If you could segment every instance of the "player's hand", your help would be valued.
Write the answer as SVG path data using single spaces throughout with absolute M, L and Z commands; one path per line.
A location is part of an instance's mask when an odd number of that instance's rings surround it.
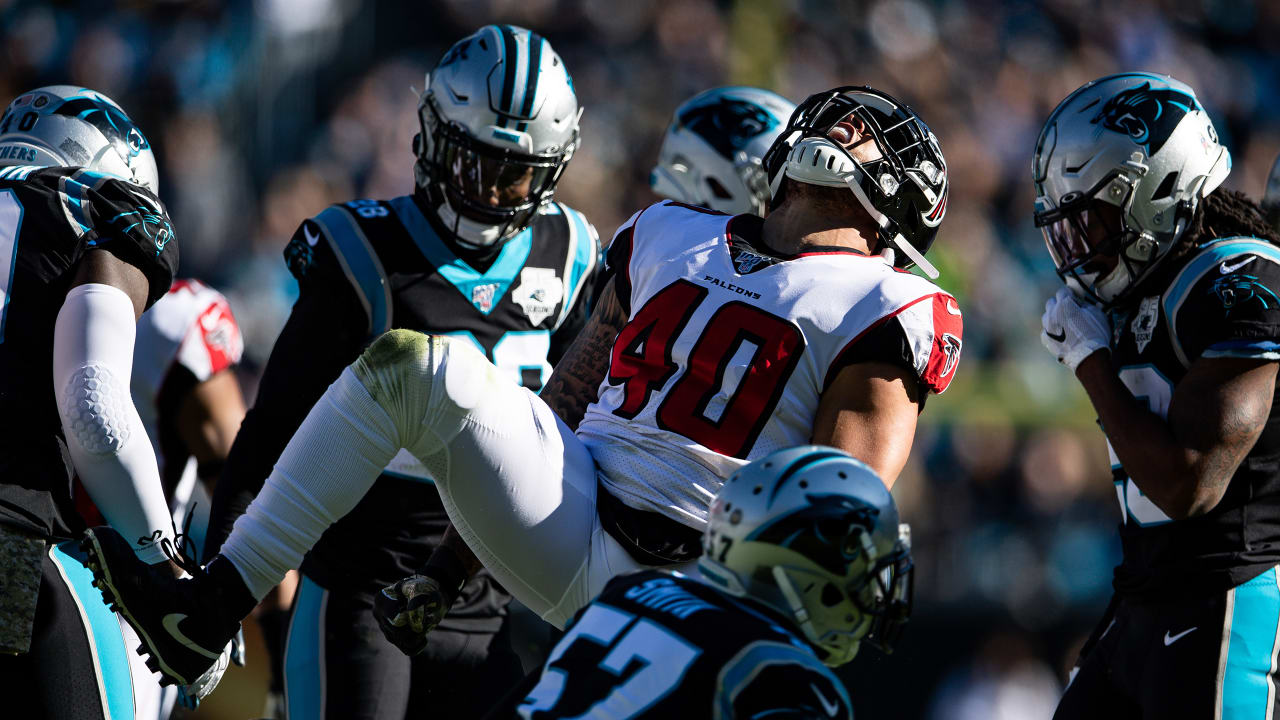
M 1041 342 L 1056 358 L 1074 372 L 1081 362 L 1095 352 L 1109 348 L 1111 333 L 1110 322 L 1104 313 L 1095 306 L 1082 303 L 1064 286 L 1047 301 L 1042 319 Z
M 192 683 L 178 688 L 177 702 L 184 707 L 194 710 L 202 700 L 216 689 L 228 667 L 238 652 L 240 657 L 239 665 L 243 666 L 243 635 L 242 630 L 237 633 L 236 638 L 229 642 L 212 666 Z
M 421 575 L 412 575 L 384 589 L 375 598 L 373 612 L 385 637 L 407 655 L 413 656 L 422 652 L 427 644 L 427 636 L 441 621 L 449 609 L 449 604 L 440 585 L 435 579 Z

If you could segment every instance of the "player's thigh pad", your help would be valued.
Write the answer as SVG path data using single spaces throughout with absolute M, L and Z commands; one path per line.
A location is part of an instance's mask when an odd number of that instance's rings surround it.
M 595 508 L 595 465 L 585 446 L 535 394 L 511 381 L 470 344 L 408 331 L 390 331 L 370 346 L 352 370 L 403 433 L 399 441 L 425 464 L 433 476 L 451 521 L 482 562 L 511 593 L 542 617 L 553 611 L 575 587 L 585 584 L 593 533 L 598 526 Z

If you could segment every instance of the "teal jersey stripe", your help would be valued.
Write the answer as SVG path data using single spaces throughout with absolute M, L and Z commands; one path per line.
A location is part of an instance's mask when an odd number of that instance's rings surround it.
M 369 337 L 377 337 L 391 328 L 391 297 L 389 281 L 373 247 L 350 214 L 338 207 L 330 207 L 314 218 L 328 239 L 346 274 L 358 293 L 370 319 Z
M 1273 567 L 1251 580 L 1229 591 L 1234 595 L 1231 613 L 1225 667 L 1223 672 L 1218 718 L 1267 718 L 1271 697 L 1270 676 L 1276 654 L 1277 633 L 1280 626 L 1280 587 L 1277 583 L 1277 570 Z
M 328 592 L 306 576 L 302 574 L 296 596 L 294 610 L 289 626 L 284 657 L 286 704 L 289 718 L 293 720 L 324 720 L 325 698 L 324 655 L 325 613 Z
M 480 312 L 487 315 L 497 306 L 525 265 L 532 248 L 532 229 L 526 228 L 504 244 L 492 266 L 483 275 L 470 267 L 447 247 L 415 204 L 411 196 L 402 196 L 389 203 L 421 252 L 443 277 L 447 280 Z M 494 285 L 492 300 L 487 311 L 475 305 L 476 289 L 487 285 Z
M 135 715 L 132 679 L 129 663 L 129 650 L 126 646 L 117 616 L 103 602 L 101 592 L 92 586 L 93 574 L 85 565 L 86 557 L 73 540 L 51 547 L 48 555 L 57 567 L 72 594 L 87 628 L 92 645 L 93 659 L 100 676 L 109 720 L 131 720 Z
M 716 701 L 722 717 L 729 718 L 735 717 L 733 704 L 740 692 L 768 665 L 801 665 L 832 679 L 832 683 L 841 695 L 846 707 L 853 707 L 843 683 L 833 677 L 831 672 L 812 655 L 794 646 L 768 641 L 756 641 L 742 650 L 724 666 L 718 679 L 716 691 Z
M 1257 238 L 1236 237 L 1216 240 L 1208 244 L 1177 274 L 1163 298 L 1162 304 L 1169 326 L 1174 348 L 1180 362 L 1188 367 L 1190 363 L 1177 337 L 1177 315 L 1193 287 L 1203 276 L 1225 261 L 1237 257 L 1252 254 L 1273 262 L 1280 263 L 1280 248 Z

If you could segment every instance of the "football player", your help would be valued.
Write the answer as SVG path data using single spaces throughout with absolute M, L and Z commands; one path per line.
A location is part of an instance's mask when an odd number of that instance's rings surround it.
M 657 163 L 650 174 L 650 186 L 656 195 L 734 215 L 748 213 L 764 216 L 770 199 L 769 183 L 763 167 L 764 155 L 785 126 L 796 105 L 772 91 L 751 87 L 723 87 L 703 91 L 678 106 L 664 136 Z
M 1264 198 L 1261 205 L 1267 220 L 1273 229 L 1280 231 L 1280 155 L 1274 162 L 1268 177 L 1264 192 Z
M 130 717 L 133 712 L 128 653 L 117 619 L 102 602 L 73 538 L 84 528 L 71 493 L 74 472 L 106 519 L 128 538 L 124 547 L 145 566 L 169 574 L 175 539 L 152 447 L 128 392 L 137 317 L 168 290 L 178 258 L 177 243 L 166 211 L 154 194 L 158 180 L 154 156 L 145 137 L 117 104 L 95 90 L 51 85 L 18 95 L 0 118 L 0 408 L 0 594 L 5 600 L 0 619 L 0 682 L 14 698 L 26 698 L 43 718 Z M 220 645 L 208 659 L 216 666 L 203 680 L 215 684 L 226 661 Z
M 664 570 L 645 571 L 613 578 L 596 601 L 578 613 L 548 659 L 535 685 L 516 707 L 498 707 L 486 717 L 543 720 L 584 716 L 642 718 L 853 718 L 847 690 L 829 669 L 851 661 L 864 640 L 889 653 L 910 612 L 912 568 L 907 525 L 899 525 L 896 505 L 880 478 L 864 464 L 832 448 L 804 446 L 775 452 L 732 474 L 710 506 L 697 577 Z M 821 593 L 803 593 L 811 584 L 823 588 Z M 642 668 L 629 674 L 623 671 L 637 662 Z
M 224 295 L 194 278 L 177 279 L 166 294 L 139 318 L 134 352 L 131 394 L 155 451 L 173 523 L 183 529 L 196 548 L 202 545 L 210 507 L 209 488 L 213 488 L 245 413 L 243 397 L 234 369 L 243 352 L 243 341 L 238 324 Z M 160 675 L 150 672 L 137 654 L 131 653 L 135 717 L 168 719 L 179 695 L 173 687 L 162 688 Z M 121 621 L 130 648 L 140 644 L 131 627 Z
M 587 317 L 588 295 L 599 254 L 597 234 L 581 213 L 552 200 L 556 183 L 579 145 L 579 108 L 565 64 L 542 36 L 516 26 L 486 26 L 452 46 L 429 75 L 417 109 L 422 130 L 414 140 L 416 192 L 393 200 L 358 200 L 337 205 L 302 223 L 284 253 L 301 293 L 265 367 L 257 398 L 236 440 L 217 491 L 208 547 L 213 552 L 260 488 L 290 437 L 324 391 L 373 339 L 395 327 L 447 336 L 485 357 L 512 386 L 537 392 Z M 428 469 L 406 451 L 383 463 L 372 491 L 327 532 L 305 560 L 284 654 L 285 698 L 289 718 L 398 719 L 429 702 L 442 717 L 478 717 L 501 691 L 518 681 L 523 671 L 507 637 L 508 593 L 485 572 L 471 580 L 427 653 L 411 661 L 382 637 L 370 612 L 374 594 L 424 564 L 448 522 Z
M 1121 513 L 1122 563 L 1115 570 L 1113 601 L 1082 651 L 1055 717 L 1062 719 L 1193 717 L 1235 719 L 1272 715 L 1280 632 L 1280 427 L 1274 398 L 1280 340 L 1280 237 L 1265 224 L 1256 202 L 1220 187 L 1231 167 L 1230 157 L 1193 88 L 1168 76 L 1125 72 L 1088 83 L 1067 97 L 1050 116 L 1039 138 L 1034 157 L 1035 217 L 1065 287 L 1047 302 L 1043 319 L 1042 343 L 1081 381 L 1105 431 Z
M 178 681 L 208 666 L 204 654 L 313 545 L 329 524 L 350 511 L 372 486 L 378 470 L 405 447 L 430 470 L 454 528 L 501 584 L 553 625 L 562 626 L 617 574 L 657 566 L 694 567 L 710 500 L 732 471 L 777 449 L 813 441 L 847 450 L 891 483 L 905 463 L 925 394 L 944 390 L 954 375 L 961 344 L 961 316 L 954 299 L 927 279 L 905 271 L 913 262 L 932 270 L 922 254 L 933 242 L 947 202 L 946 166 L 934 135 L 912 110 L 883 92 L 846 86 L 815 95 L 802 104 L 765 159 L 774 205 L 767 218 L 727 215 L 669 200 L 637 213 L 618 231 L 608 253 L 615 274 L 586 327 L 555 371 L 544 400 L 515 384 L 466 341 L 400 330 L 382 335 L 325 393 L 289 443 L 263 489 L 203 575 L 183 582 L 152 573 L 122 552 L 121 538 L 106 527 L 85 536 L 106 583 Z M 446 606 L 465 576 L 455 568 L 435 567 L 443 575 L 415 577 L 399 584 L 402 611 L 389 622 L 417 631 L 429 628 L 427 613 Z

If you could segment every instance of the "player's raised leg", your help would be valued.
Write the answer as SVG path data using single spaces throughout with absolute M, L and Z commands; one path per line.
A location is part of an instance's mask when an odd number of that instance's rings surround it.
M 90 530 L 85 541 L 101 585 L 139 632 L 164 674 L 184 682 L 202 672 L 259 598 L 293 568 L 327 528 L 355 506 L 398 450 L 405 447 L 424 462 L 437 482 L 455 525 L 504 586 L 543 617 L 563 606 L 576 608 L 586 600 L 565 597 L 584 575 L 592 543 L 604 544 L 595 514 L 595 468 L 589 452 L 537 396 L 511 382 L 469 344 L 398 329 L 381 337 L 326 391 L 289 444 L 262 491 L 207 569 L 190 568 L 194 578 L 180 581 L 150 573 L 133 558 L 125 541 L 107 527 Z M 621 551 L 604 553 L 601 561 L 625 564 L 629 558 Z

